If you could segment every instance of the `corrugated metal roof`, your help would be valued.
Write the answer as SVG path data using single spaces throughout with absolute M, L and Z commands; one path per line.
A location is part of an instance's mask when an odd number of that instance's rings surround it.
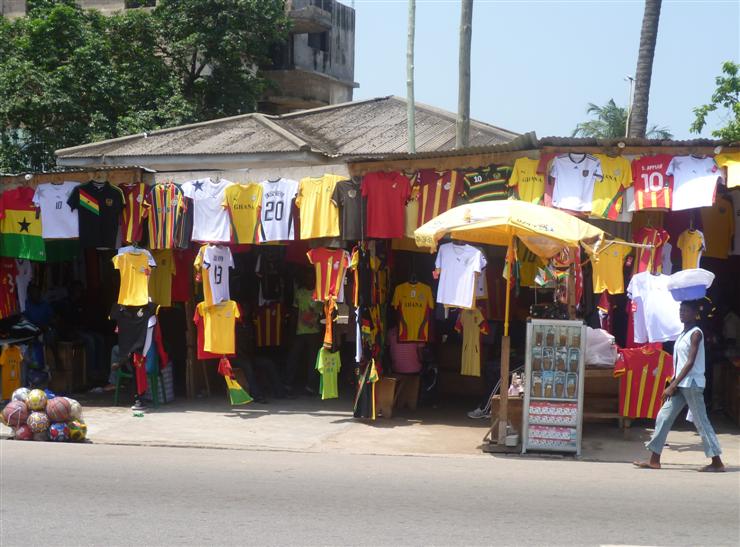
M 185 156 L 311 151 L 330 157 L 377 155 L 402 152 L 407 148 L 406 99 L 391 96 L 301 111 L 280 116 L 251 114 L 167 129 L 58 150 L 56 155 L 62 159 L 108 157 Z M 454 148 L 455 132 L 455 114 L 424 105 L 416 104 L 417 149 L 423 153 Z M 516 137 L 516 133 L 476 121 L 471 121 L 471 144 L 481 146 L 505 143 Z

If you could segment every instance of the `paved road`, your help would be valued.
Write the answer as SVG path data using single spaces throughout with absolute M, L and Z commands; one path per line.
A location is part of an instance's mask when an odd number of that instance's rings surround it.
M 87 445 L 0 441 L 0 542 L 1 546 L 68 545 L 417 545 L 582 545 L 737 545 L 740 541 L 740 472 L 706 476 L 683 466 L 656 472 L 635 470 L 624 464 L 486 457 L 405 457 Z

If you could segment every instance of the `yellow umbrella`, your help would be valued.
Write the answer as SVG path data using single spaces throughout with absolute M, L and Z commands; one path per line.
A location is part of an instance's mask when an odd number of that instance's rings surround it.
M 563 211 L 517 200 L 503 200 L 462 205 L 441 214 L 417 229 L 414 234 L 417 245 L 435 250 L 440 239 L 447 235 L 455 239 L 467 242 L 503 246 L 508 248 L 507 259 L 511 260 L 514 237 L 518 237 L 535 255 L 548 259 L 556 255 L 566 248 L 584 245 L 592 252 L 599 247 L 605 236 L 605 232 Z M 500 405 L 498 414 L 507 418 L 499 423 L 498 441 L 502 444 L 505 438 L 508 416 L 507 400 L 509 368 L 509 334 L 510 284 L 507 284 L 505 307 L 504 334 L 502 340 Z

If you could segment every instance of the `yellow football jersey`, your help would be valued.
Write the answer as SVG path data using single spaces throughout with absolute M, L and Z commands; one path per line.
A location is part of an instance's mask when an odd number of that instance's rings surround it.
M 307 177 L 300 180 L 296 204 L 300 211 L 300 239 L 307 239 L 323 237 L 336 237 L 340 235 L 338 207 L 331 201 L 337 182 L 348 178 L 337 175 L 327 174 L 321 177 Z
M 624 294 L 624 275 L 623 270 L 625 258 L 630 254 L 632 248 L 614 243 L 606 247 L 594 256 L 592 261 L 593 269 L 593 290 L 594 294 L 599 294 L 607 290 L 611 295 Z
M 171 307 L 172 278 L 176 273 L 174 258 L 172 249 L 151 250 L 157 265 L 149 277 L 149 294 L 153 302 L 161 306 L 167 307 Z
M 259 231 L 263 188 L 259 183 L 249 183 L 244 185 L 235 184 L 226 188 L 223 205 L 228 209 L 231 221 L 232 232 L 238 244 L 253 244 L 259 242 Z
M 591 216 L 607 218 L 612 220 L 616 219 L 621 211 L 624 191 L 632 184 L 631 162 L 622 156 L 614 157 L 602 154 L 595 155 L 601 162 L 603 178 L 595 181 L 593 191 Z
M 118 300 L 118 304 L 128 306 L 143 306 L 149 302 L 149 276 L 151 272 L 149 260 L 149 253 L 143 250 L 139 252 L 129 252 L 115 256 L 112 259 L 115 269 L 119 270 L 120 274 L 120 287 Z
M 524 201 L 537 204 L 542 204 L 544 199 L 545 185 L 544 175 L 536 173 L 540 160 L 523 157 L 516 160 L 513 167 L 511 176 L 508 182 L 509 186 L 513 188 L 515 198 Z
M 211 353 L 223 355 L 230 355 L 236 353 L 235 348 L 235 320 L 241 317 L 240 311 L 238 305 L 233 300 L 230 300 L 209 306 L 202 302 L 197 305 L 197 312 L 203 317 L 204 337 L 204 350 Z
M 434 300 L 431 289 L 428 285 L 421 283 L 404 283 L 397 286 L 394 292 L 392 304 L 393 308 L 397 309 L 400 315 L 398 336 L 399 342 L 426 342 L 428 338 L 429 322 L 431 312 L 434 308 Z
M 740 186 L 740 152 L 733 152 L 731 153 L 723 153 L 715 156 L 715 162 L 721 167 L 726 167 L 727 171 L 727 177 L 726 184 L 728 188 L 731 188 Z

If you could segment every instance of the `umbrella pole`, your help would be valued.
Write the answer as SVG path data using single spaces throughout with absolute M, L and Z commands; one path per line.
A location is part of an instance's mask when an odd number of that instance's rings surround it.
M 501 342 L 500 376 L 501 374 L 499 411 L 498 426 L 498 444 L 504 446 L 507 432 L 508 418 L 508 401 L 510 354 L 509 319 L 510 313 L 511 283 L 513 276 L 513 264 L 511 259 L 513 254 L 513 234 L 509 239 L 506 256 L 509 261 L 510 268 L 506 286 L 504 326 L 504 331 Z

